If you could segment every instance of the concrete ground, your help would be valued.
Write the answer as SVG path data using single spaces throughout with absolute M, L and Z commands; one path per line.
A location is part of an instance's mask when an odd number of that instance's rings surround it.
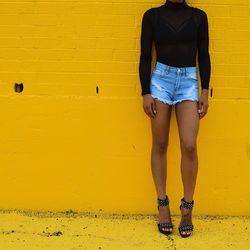
M 159 250 L 164 249 L 197 249 L 201 250 L 210 249 L 214 250 L 231 249 L 245 250 L 250 249 L 250 217 L 194 216 L 193 221 L 195 229 L 193 235 L 188 238 L 181 238 L 178 233 L 179 215 L 172 215 L 172 220 L 175 227 L 174 234 L 168 237 L 159 233 L 156 225 L 157 219 L 157 215 L 124 215 L 95 213 L 78 213 L 71 210 L 57 213 L 49 212 L 5 211 L 0 211 L 0 250 L 35 250 L 39 249 L 54 250 L 60 249 L 75 250 L 82 249 L 95 250 L 99 249 L 126 250 L 136 249 L 151 250 L 155 249 Z

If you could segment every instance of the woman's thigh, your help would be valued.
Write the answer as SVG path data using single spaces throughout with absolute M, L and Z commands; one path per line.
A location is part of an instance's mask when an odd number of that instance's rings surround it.
M 156 99 L 155 100 L 156 106 L 156 110 L 157 112 L 155 118 L 151 118 L 151 123 L 152 139 L 153 145 L 156 146 L 163 148 L 167 146 L 168 143 L 169 131 L 171 114 L 172 106 L 164 103 L 163 102 Z
M 196 142 L 199 126 L 198 104 L 198 102 L 189 100 L 185 100 L 185 101 L 180 102 L 175 105 L 176 118 L 178 126 L 179 135 L 182 148 L 184 147 L 189 149 L 191 148 L 192 149 L 196 146 Z

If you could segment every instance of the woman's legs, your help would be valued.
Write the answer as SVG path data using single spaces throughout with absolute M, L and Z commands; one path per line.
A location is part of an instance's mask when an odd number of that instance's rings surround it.
M 184 197 L 185 201 L 190 202 L 194 199 L 193 198 L 198 170 L 198 166 L 197 145 L 196 143 L 199 126 L 198 104 L 193 101 L 183 101 L 176 104 L 175 108 L 178 127 L 179 133 L 181 152 L 182 155 L 181 160 L 181 169 L 182 179 L 184 190 Z M 185 208 L 182 208 L 182 217 L 181 224 L 188 224 L 192 223 L 191 212 L 188 216 L 184 216 L 189 213 L 189 210 Z M 190 231 L 186 231 L 186 235 L 190 233 Z
M 156 99 L 155 98 L 156 105 L 156 109 L 157 113 L 155 119 L 151 118 L 152 143 L 151 156 L 151 168 L 154 182 L 156 189 L 157 194 L 160 199 L 166 199 L 166 178 L 167 174 L 166 165 L 166 155 L 168 143 L 170 121 L 172 106 L 164 103 Z M 159 223 L 166 222 L 171 222 L 169 206 L 159 206 Z M 162 229 L 168 231 L 172 229 Z

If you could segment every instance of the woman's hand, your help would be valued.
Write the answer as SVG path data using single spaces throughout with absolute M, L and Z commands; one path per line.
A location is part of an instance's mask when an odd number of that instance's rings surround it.
M 199 99 L 198 108 L 199 117 L 200 119 L 204 117 L 206 114 L 209 106 L 208 103 L 208 89 L 203 89 L 201 95 Z
M 151 118 L 155 118 L 156 112 L 156 106 L 155 101 L 151 95 L 150 94 L 146 94 L 144 95 L 143 96 L 143 108 L 145 113 Z

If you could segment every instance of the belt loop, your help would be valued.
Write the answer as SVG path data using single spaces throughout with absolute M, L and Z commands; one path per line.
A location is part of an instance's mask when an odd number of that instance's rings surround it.
M 187 76 L 187 70 L 185 66 L 185 76 Z

